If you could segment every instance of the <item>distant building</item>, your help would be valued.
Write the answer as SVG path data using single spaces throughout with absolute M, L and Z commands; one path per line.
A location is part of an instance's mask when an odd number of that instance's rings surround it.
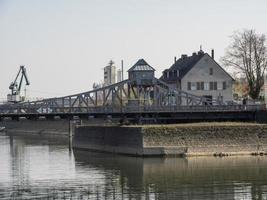
M 116 68 L 113 61 L 111 60 L 108 65 L 108 67 L 107 65 L 104 69 L 104 84 L 105 86 L 113 84 L 117 83 L 116 82 Z
M 201 50 L 197 53 L 193 53 L 192 56 L 182 55 L 170 68 L 163 71 L 163 74 L 160 79 L 170 85 L 180 90 L 185 91 L 192 94 L 205 97 L 209 99 L 216 100 L 219 102 L 232 101 L 233 99 L 232 85 L 234 80 L 214 59 L 214 53 L 212 50 L 212 56 L 211 56 Z
M 123 73 L 121 69 L 118 69 L 117 72 L 117 82 L 121 82 L 122 80 L 122 73 Z

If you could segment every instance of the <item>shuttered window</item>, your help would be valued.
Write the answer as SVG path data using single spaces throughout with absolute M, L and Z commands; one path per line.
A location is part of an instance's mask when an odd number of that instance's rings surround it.
M 204 90 L 204 82 L 197 82 L 197 90 Z
M 212 90 L 213 90 L 213 82 L 210 82 L 209 85 L 209 89 Z
M 223 90 L 227 89 L 226 88 L 226 81 L 224 81 L 223 84 Z
M 201 83 L 199 82 L 197 82 L 197 90 L 201 90 Z
M 201 90 L 204 90 L 204 82 L 201 82 Z
M 216 90 L 217 90 L 217 82 L 213 82 L 213 89 Z
M 191 82 L 188 82 L 187 86 L 187 90 L 191 90 Z

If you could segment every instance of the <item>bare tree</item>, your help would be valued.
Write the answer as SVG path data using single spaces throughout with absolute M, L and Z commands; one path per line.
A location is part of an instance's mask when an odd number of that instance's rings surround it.
M 232 41 L 229 47 L 227 48 L 225 56 L 222 59 L 224 65 L 226 66 L 233 67 L 238 72 L 242 74 L 246 77 L 248 83 L 249 89 L 249 96 L 253 99 L 259 99 L 260 90 L 264 83 L 264 73 L 266 69 L 267 65 L 267 60 L 266 39 L 264 34 L 258 34 L 253 30 L 245 30 L 242 32 L 235 32 L 231 37 Z

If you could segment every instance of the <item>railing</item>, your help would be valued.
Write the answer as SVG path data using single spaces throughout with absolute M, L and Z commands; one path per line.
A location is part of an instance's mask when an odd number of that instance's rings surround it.
M 81 114 L 103 114 L 126 113 L 150 113 L 179 112 L 227 112 L 234 111 L 232 112 L 247 111 L 253 111 L 266 110 L 266 104 L 262 104 L 260 105 L 207 105 L 177 106 L 173 105 L 165 106 L 127 106 L 123 107 L 109 106 L 101 107 L 103 106 L 93 107 L 74 107 L 70 108 L 66 107 L 52 107 L 41 109 L 38 107 L 33 106 L 29 107 L 25 106 L 26 107 L 17 107 L 13 105 L 0 106 L 0 115 L 15 114 L 21 115 L 34 114 L 39 114 L 43 115 L 50 114 L 76 114 L 74 113 Z
M 220 112 L 227 111 L 253 111 L 266 110 L 266 106 L 262 104 L 263 105 L 208 105 L 182 106 L 153 106 L 145 107 L 147 106 L 133 107 L 126 107 L 122 110 L 125 112 L 137 112 L 135 111 L 144 112 L 211 112 L 222 111 Z

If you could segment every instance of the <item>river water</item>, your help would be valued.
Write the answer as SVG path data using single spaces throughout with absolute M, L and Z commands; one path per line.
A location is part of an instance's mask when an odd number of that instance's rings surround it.
M 70 148 L 67 140 L 55 138 L 47 138 L 34 136 L 0 136 L 0 199 L 267 199 L 267 156 L 255 156 L 225 157 L 221 158 L 215 157 L 167 158 L 138 158 L 99 153 L 92 153 L 81 151 L 74 151 Z

